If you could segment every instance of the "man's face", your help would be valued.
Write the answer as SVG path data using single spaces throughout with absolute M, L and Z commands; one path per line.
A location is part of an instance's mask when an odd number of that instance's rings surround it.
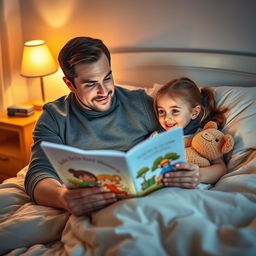
M 90 64 L 79 64 L 75 67 L 75 71 L 77 76 L 74 79 L 74 81 L 76 88 L 73 85 L 67 78 L 64 78 L 65 83 L 67 84 L 69 88 L 75 95 L 78 101 L 82 107 L 88 110 L 101 111 L 105 111 L 109 109 L 111 105 L 112 98 L 114 93 L 114 83 L 110 66 L 107 57 L 103 53 L 98 61 Z

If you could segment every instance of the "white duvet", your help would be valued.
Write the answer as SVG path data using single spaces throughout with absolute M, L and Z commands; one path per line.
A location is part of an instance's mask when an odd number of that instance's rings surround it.
M 225 157 L 228 163 L 229 172 L 210 190 L 167 188 L 162 189 L 142 198 L 122 200 L 92 215 L 91 218 L 70 216 L 67 212 L 47 207 L 35 205 L 24 192 L 23 182 L 26 168 L 20 171 L 16 177 L 5 181 L 0 187 L 0 255 L 128 255 L 187 255 L 218 255 L 229 256 L 234 255 L 241 256 L 245 255 L 252 256 L 256 255 L 256 146 L 255 128 L 256 113 L 255 108 L 256 88 L 241 88 L 223 87 L 221 88 L 214 88 L 218 104 L 232 108 L 228 115 L 228 121 L 225 131 L 232 134 L 235 139 L 235 149 Z

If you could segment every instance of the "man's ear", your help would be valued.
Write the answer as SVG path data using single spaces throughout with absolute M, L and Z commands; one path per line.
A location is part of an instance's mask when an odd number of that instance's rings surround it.
M 197 118 L 201 111 L 201 107 L 202 106 L 199 105 L 195 106 L 192 110 L 192 116 L 191 117 L 193 120 Z
M 67 77 L 63 77 L 63 80 L 68 87 L 73 93 L 75 89 L 75 88 L 72 82 L 71 83 Z

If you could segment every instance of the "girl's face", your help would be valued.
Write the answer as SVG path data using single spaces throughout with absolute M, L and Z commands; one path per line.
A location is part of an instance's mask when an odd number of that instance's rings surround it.
M 165 130 L 169 130 L 178 127 L 182 127 L 182 128 L 186 127 L 191 120 L 196 118 L 199 115 L 201 108 L 199 105 L 194 108 L 191 108 L 190 104 L 189 104 L 182 99 L 180 98 L 175 99 L 170 97 L 169 95 L 163 95 L 158 98 L 157 103 L 157 109 L 158 119 L 160 124 Z

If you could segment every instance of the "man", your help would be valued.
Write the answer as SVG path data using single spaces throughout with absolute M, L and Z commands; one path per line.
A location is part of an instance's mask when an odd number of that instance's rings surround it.
M 61 184 L 60 180 L 40 147 L 40 142 L 45 141 L 73 146 L 84 149 L 113 149 L 126 151 L 149 136 L 153 131 L 161 129 L 155 117 L 152 99 L 142 90 L 131 91 L 115 86 L 112 74 L 110 53 L 101 40 L 87 37 L 78 37 L 69 41 L 61 50 L 58 59 L 65 76 L 63 80 L 69 88 L 71 93 L 45 105 L 42 114 L 37 123 L 33 134 L 34 142 L 32 149 L 32 155 L 25 181 L 26 191 L 37 204 L 65 209 L 78 216 L 91 213 L 106 206 L 118 200 L 113 192 L 105 192 L 99 187 L 94 187 L 69 190 Z M 199 181 L 199 166 L 187 163 L 180 163 L 175 166 L 176 171 L 166 173 L 163 180 L 165 186 L 175 186 L 189 188 L 195 188 Z
M 154 113 L 152 99 L 142 90 L 131 91 L 115 86 L 111 69 L 110 53 L 101 40 L 85 37 L 78 37 L 69 41 L 61 50 L 58 59 L 65 76 L 63 80 L 69 88 L 71 93 L 45 105 L 41 116 L 38 121 L 33 134 L 34 142 L 32 149 L 32 157 L 29 165 L 29 169 L 25 179 L 25 187 L 27 192 L 37 204 L 66 209 L 77 216 L 90 213 L 117 201 L 115 194 L 110 192 L 103 192 L 100 187 L 95 187 L 70 190 L 61 185 L 59 178 L 44 154 L 40 146 L 41 141 L 46 141 L 74 146 L 84 149 L 114 149 L 126 151 L 136 144 L 147 138 L 151 133 L 159 128 Z

